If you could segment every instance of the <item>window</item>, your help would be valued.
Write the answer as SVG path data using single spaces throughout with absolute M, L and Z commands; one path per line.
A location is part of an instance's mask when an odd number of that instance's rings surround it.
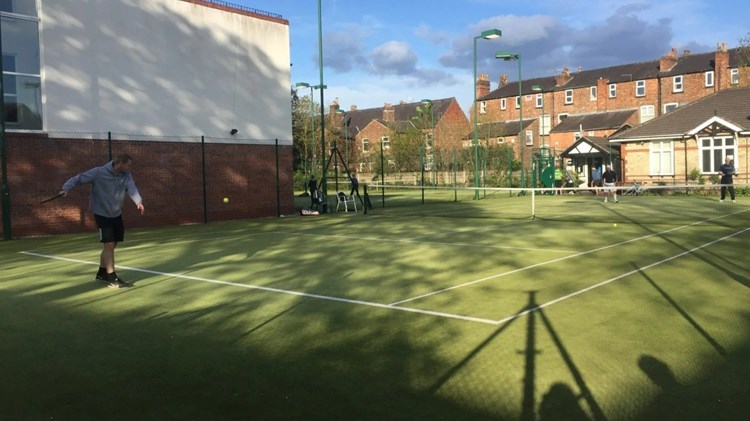
M 563 120 L 567 118 L 569 114 L 567 113 L 562 113 L 558 114 L 558 123 L 562 122 Z
M 615 98 L 617 95 L 617 88 L 616 84 L 610 84 L 608 85 L 609 89 L 609 98 Z
M 540 123 L 540 135 L 547 135 L 549 134 L 550 126 L 550 115 L 548 114 L 544 114 L 541 116 Z
M 649 145 L 650 146 L 649 157 L 650 175 L 655 176 L 672 175 L 674 174 L 673 163 L 673 143 L 670 141 L 664 141 L 660 142 L 650 142 Z
M 735 85 L 739 84 L 739 69 L 737 68 L 732 68 L 734 69 L 730 69 L 730 84 Z
M 364 152 L 368 152 L 370 147 L 368 138 L 363 138 L 362 141 L 362 149 Z
M 534 140 L 533 135 L 533 131 L 531 130 L 526 130 L 525 133 L 525 142 L 527 146 L 533 146 L 534 142 L 532 141 Z
M 668 103 L 664 105 L 664 112 L 665 114 L 675 110 L 678 108 L 678 103 Z
M 713 87 L 714 85 L 714 71 L 709 71 L 705 72 L 705 87 Z
M 590 100 L 592 101 L 596 101 L 597 97 L 597 86 L 591 86 L 590 89 Z
M 536 98 L 535 104 L 536 108 L 542 108 L 544 105 L 543 98 L 543 94 L 536 94 Z
M 582 136 L 581 132 L 574 132 L 573 137 L 574 135 L 574 141 L 575 141 L 579 140 Z
M 499 144 L 503 144 L 505 141 L 503 137 L 498 137 L 497 139 L 497 143 Z
M 564 103 L 567 104 L 573 104 L 573 90 L 571 89 L 565 91 L 565 96 Z
M 655 107 L 652 105 L 646 105 L 640 107 L 640 123 L 643 123 L 652 119 L 655 117 Z
M 517 96 L 515 101 L 515 108 L 518 109 L 520 108 L 520 104 L 521 104 L 520 100 L 520 96 Z
M 502 110 L 506 110 L 507 106 L 507 103 L 506 98 L 501 98 L 500 103 L 500 109 Z
M 3 37 L 3 59 L 2 78 L 4 90 L 5 112 L 6 122 L 11 125 L 10 129 L 42 130 L 41 79 L 39 32 L 39 21 L 37 17 L 35 0 L 0 0 L 0 11 L 13 13 L 15 15 L 4 15 L 2 19 Z
M 383 149 L 389 149 L 390 147 L 390 140 L 388 136 L 383 136 L 381 139 Z
M 737 152 L 734 138 L 730 136 L 706 138 L 699 139 L 701 167 L 703 173 L 714 174 L 718 173 L 720 167 L 724 162 L 726 156 L 737 156 Z
M 643 80 L 638 80 L 640 81 L 636 81 L 635 94 L 636 97 L 642 97 L 646 95 L 646 90 L 645 81 Z
M 673 76 L 673 93 L 676 93 L 683 92 L 684 87 L 683 86 L 683 75 Z
M 479 114 L 486 114 L 486 101 L 481 101 L 479 105 Z

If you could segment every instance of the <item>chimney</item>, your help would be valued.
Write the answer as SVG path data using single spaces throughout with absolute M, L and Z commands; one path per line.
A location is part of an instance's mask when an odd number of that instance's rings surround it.
M 564 85 L 569 82 L 572 78 L 570 74 L 570 71 L 566 66 L 562 71 L 561 75 L 555 76 L 555 82 L 556 86 L 560 86 Z
M 503 87 L 507 85 L 508 83 L 508 78 L 507 74 L 502 74 L 500 78 L 500 82 L 499 83 L 500 87 Z
M 728 88 L 730 83 L 729 70 L 729 55 L 727 45 L 727 43 L 717 43 L 717 51 L 715 52 L 714 65 L 714 74 L 715 78 L 714 89 L 716 91 Z
M 489 76 L 486 74 L 479 74 L 476 83 L 476 90 L 477 88 L 476 95 L 478 99 L 490 93 L 490 87 Z
M 691 51 L 689 49 L 685 49 L 683 52 L 683 57 L 689 57 L 691 55 Z
M 350 107 L 350 111 L 357 111 L 358 109 L 357 105 L 351 105 Z
M 338 98 L 336 97 L 332 102 L 329 108 L 329 114 L 332 116 L 334 116 L 339 109 L 340 107 Z
M 387 122 L 395 122 L 395 110 L 392 105 L 393 104 L 387 103 L 385 103 L 383 109 L 383 120 Z
M 583 67 L 582 66 L 578 66 L 578 72 L 582 72 L 583 71 Z
M 659 67 L 660 72 L 666 72 L 670 70 L 677 64 L 678 60 L 678 54 L 675 48 L 672 48 L 670 52 L 660 58 Z

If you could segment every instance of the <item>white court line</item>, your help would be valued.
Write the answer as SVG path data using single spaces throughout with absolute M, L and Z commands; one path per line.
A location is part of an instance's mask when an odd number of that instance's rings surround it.
M 395 310 L 460 320 L 495 325 L 497 321 L 488 319 L 420 309 L 403 307 L 398 307 L 390 305 L 359 300 L 314 294 L 268 287 L 244 284 L 180 274 L 163 272 L 145 269 L 136 268 L 120 265 L 119 268 L 125 269 L 130 271 L 139 272 L 209 283 L 278 293 L 316 299 L 353 304 L 363 305 L 377 308 Z M 70 262 L 92 265 L 98 265 L 98 262 L 94 262 L 68 258 L 25 251 L 18 252 L 27 255 Z
M 569 259 L 578 257 L 634 242 L 682 229 L 714 220 L 725 218 L 731 214 L 696 222 L 690 224 L 651 234 L 597 248 L 550 260 L 541 262 L 520 268 L 486 277 L 480 279 L 441 289 L 417 296 L 388 304 L 395 306 L 412 301 L 472 285 L 505 276 Z M 738 213 L 745 212 L 740 210 Z
M 486 245 L 475 243 L 459 243 L 449 242 L 427 241 L 421 241 L 413 239 L 403 238 L 405 239 L 391 239 L 372 237 L 364 237 L 344 235 L 320 234 L 310 234 L 294 232 L 274 231 L 276 233 L 289 235 L 312 236 L 318 237 L 323 236 L 327 238 L 338 238 L 361 241 L 362 240 L 382 242 L 399 242 L 425 244 L 471 247 L 476 247 L 500 249 L 522 250 L 527 251 L 538 251 L 560 253 L 570 253 L 575 252 L 572 250 L 562 250 L 543 248 L 533 248 L 509 246 Z
M 691 253 L 719 242 L 744 233 L 750 229 L 749 227 L 743 230 L 726 236 L 675 255 L 636 269 L 601 282 L 577 291 L 542 304 L 535 307 L 501 319 L 495 323 L 502 324 L 560 302 L 608 284 L 636 273 L 641 272 Z

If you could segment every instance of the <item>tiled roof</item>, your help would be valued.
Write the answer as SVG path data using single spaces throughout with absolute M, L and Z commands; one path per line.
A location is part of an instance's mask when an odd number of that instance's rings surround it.
M 353 138 L 373 120 L 377 120 L 384 124 L 388 125 L 390 123 L 383 121 L 383 116 L 384 107 L 361 109 L 350 111 L 346 111 L 347 122 L 351 138 Z M 421 100 L 420 102 L 396 104 L 392 106 L 394 110 L 395 122 L 409 122 L 413 116 L 417 115 L 416 107 L 423 106 Z M 455 98 L 445 98 L 432 100 L 434 111 L 434 120 L 436 124 L 448 108 Z
M 620 145 L 616 144 L 609 144 L 607 138 L 603 137 L 585 136 L 580 138 L 572 145 L 560 154 L 562 157 L 566 157 L 572 154 L 592 154 L 596 155 L 598 154 L 619 156 L 620 152 Z
M 698 73 L 714 70 L 715 51 L 706 53 L 694 54 L 680 56 L 675 66 L 667 72 L 659 72 L 659 59 L 650 61 L 619 65 L 605 68 L 570 72 L 571 80 L 562 86 L 556 86 L 555 76 L 549 76 L 523 80 L 521 84 L 522 95 L 538 93 L 532 90 L 532 85 L 539 85 L 544 92 L 560 91 L 596 85 L 599 79 L 608 79 L 610 84 L 638 80 L 653 79 L 659 77 L 670 77 L 676 75 Z M 492 91 L 477 100 L 488 100 L 518 96 L 518 81 L 516 80 Z M 729 57 L 729 68 L 735 68 L 739 66 L 739 48 L 728 49 Z
M 744 131 L 750 130 L 750 88 L 735 88 L 720 91 L 686 105 L 633 128 L 611 137 L 611 141 L 631 141 L 658 138 L 680 138 L 709 120 L 715 116 L 739 127 Z
M 477 125 L 477 135 L 478 139 L 495 138 L 499 137 L 514 136 L 519 135 L 519 124 L 517 120 L 513 121 L 494 122 L 486 123 L 481 123 Z M 537 119 L 530 119 L 528 120 L 523 120 L 523 128 L 526 129 Z M 473 139 L 474 134 L 473 129 L 463 137 L 464 140 L 469 139 Z
M 617 129 L 622 128 L 626 123 L 637 111 L 636 109 L 630 109 L 628 110 L 621 110 L 608 112 L 590 113 L 574 115 L 570 115 L 550 130 L 551 133 L 568 132 L 573 132 L 578 131 L 582 127 L 585 131 L 592 130 Z

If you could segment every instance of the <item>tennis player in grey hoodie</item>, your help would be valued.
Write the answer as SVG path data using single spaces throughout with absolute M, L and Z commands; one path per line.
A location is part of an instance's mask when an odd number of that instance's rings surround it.
M 94 214 L 103 248 L 100 258 L 100 266 L 96 276 L 96 280 L 106 282 L 109 287 L 116 288 L 128 287 L 132 285 L 120 279 L 116 273 L 114 251 L 118 242 L 124 241 L 124 226 L 122 218 L 122 206 L 127 193 L 142 215 L 145 209 L 142 200 L 130 171 L 133 161 L 132 157 L 126 154 L 118 156 L 112 161 L 100 167 L 96 167 L 72 177 L 65 182 L 60 193 L 64 196 L 75 186 L 85 184 L 91 184 L 89 210 Z

